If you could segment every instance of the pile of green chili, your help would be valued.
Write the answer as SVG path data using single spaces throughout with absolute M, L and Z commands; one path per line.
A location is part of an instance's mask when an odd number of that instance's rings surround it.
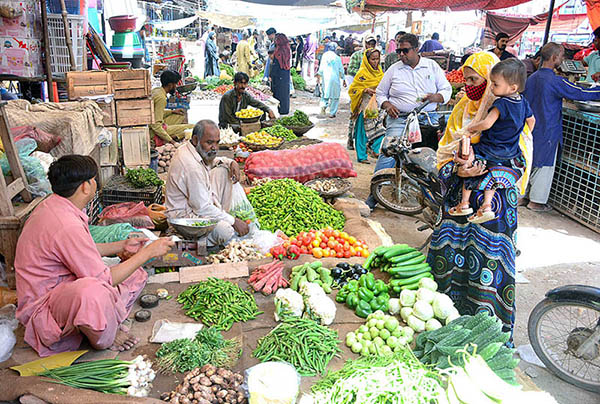
M 178 296 L 177 301 L 182 304 L 186 315 L 207 325 L 212 326 L 219 330 L 229 330 L 235 322 L 247 321 L 255 318 L 264 312 L 259 311 L 255 300 L 253 296 L 250 292 L 242 290 L 239 286 L 228 281 L 212 278 L 190 286 Z
M 339 342 L 337 332 L 310 319 L 287 316 L 279 325 L 268 334 L 260 339 L 253 355 L 262 362 L 271 361 L 283 361 L 292 364 L 301 376 L 313 376 L 317 374 L 323 374 L 330 360 L 341 351 L 338 346 Z
M 291 179 L 277 179 L 252 189 L 248 196 L 249 200 L 253 207 L 262 229 L 273 231 L 280 230 L 289 236 L 295 236 L 302 231 L 309 231 L 315 229 L 323 229 L 329 227 L 335 229 L 342 230 L 345 224 L 345 217 L 343 213 L 336 210 L 324 202 L 317 192 Z

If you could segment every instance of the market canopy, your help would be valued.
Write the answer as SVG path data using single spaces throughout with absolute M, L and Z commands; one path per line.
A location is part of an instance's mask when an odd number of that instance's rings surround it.
M 355 10 L 359 11 L 376 12 L 387 11 L 418 10 L 456 11 L 479 10 L 492 10 L 505 8 L 532 1 L 530 0 L 346 0 L 346 6 L 349 11 Z
M 260 4 L 268 5 L 283 6 L 313 6 L 328 5 L 336 1 L 334 0 L 241 0 L 244 2 Z

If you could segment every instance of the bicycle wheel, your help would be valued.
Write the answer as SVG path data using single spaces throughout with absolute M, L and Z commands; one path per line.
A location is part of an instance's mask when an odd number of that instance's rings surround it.
M 371 182 L 371 193 L 377 202 L 387 209 L 395 213 L 407 215 L 415 215 L 420 213 L 423 209 L 421 201 L 422 196 L 420 189 L 410 182 L 408 178 L 404 176 L 401 183 L 401 191 L 399 194 L 397 191 L 394 174 L 384 174 L 376 177 Z
M 528 326 L 529 339 L 536 354 L 551 372 L 567 382 L 584 389 L 595 392 L 600 392 L 600 350 L 598 342 L 586 353 L 585 357 L 578 357 L 575 352 L 579 347 L 594 331 L 597 326 L 600 315 L 598 308 L 586 302 L 566 301 L 554 301 L 545 299 L 536 305 L 529 317 Z

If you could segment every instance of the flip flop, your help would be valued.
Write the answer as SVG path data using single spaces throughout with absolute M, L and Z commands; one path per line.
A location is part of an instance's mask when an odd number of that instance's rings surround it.
M 449 209 L 448 214 L 452 216 L 467 216 L 473 214 L 473 209 L 470 207 L 463 209 L 462 209 L 458 206 L 456 206 Z
M 496 218 L 495 214 L 491 208 L 486 206 L 484 209 L 483 205 L 476 213 L 475 215 L 471 216 L 467 219 L 470 223 L 479 224 L 481 224 L 495 219 Z
M 358 160 L 358 163 L 365 164 L 371 164 L 369 160 Z

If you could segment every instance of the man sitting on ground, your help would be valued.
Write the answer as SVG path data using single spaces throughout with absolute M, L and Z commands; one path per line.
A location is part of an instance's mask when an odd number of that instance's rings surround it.
M 85 335 L 94 349 L 128 350 L 138 342 L 122 324 L 127 318 L 133 304 L 145 286 L 147 274 L 140 266 L 151 259 L 166 254 L 174 243 L 168 239 L 160 239 L 145 246 L 146 239 L 139 238 L 104 244 L 95 244 L 88 229 L 88 218 L 82 211 L 93 198 L 96 192 L 97 165 L 90 156 L 69 155 L 62 157 L 50 166 L 48 176 L 54 194 L 50 196 L 35 209 L 27 221 L 17 243 L 15 265 L 18 302 L 17 318 L 25 327 L 24 340 L 42 357 L 62 352 L 77 350 Z M 130 258 L 113 267 L 107 267 L 100 257 L 124 254 Z
M 194 128 L 191 140 L 180 147 L 172 160 L 166 187 L 166 206 L 172 217 L 204 217 L 218 220 L 217 226 L 207 237 L 208 247 L 226 245 L 236 233 L 241 236 L 247 235 L 249 229 L 248 224 L 228 213 L 231 207 L 234 187 L 239 187 L 240 171 L 238 163 L 228 158 L 216 156 L 219 149 L 220 131 L 216 124 L 210 120 L 203 120 L 198 122 Z M 243 189 L 239 189 L 235 194 L 243 193 Z
M 235 113 L 250 106 L 261 110 L 267 114 L 270 119 L 275 119 L 274 113 L 263 103 L 257 100 L 245 91 L 248 85 L 249 77 L 246 73 L 239 72 L 234 75 L 234 89 L 228 91 L 222 96 L 219 107 L 219 128 L 225 128 L 230 125 L 234 130 L 239 131 L 240 127 L 239 120 L 235 115 Z
M 185 130 L 193 128 L 193 125 L 184 123 L 185 119 L 185 111 L 182 109 L 170 110 L 166 109 L 167 103 L 167 94 L 174 94 L 177 88 L 177 84 L 181 79 L 181 74 L 170 70 L 166 70 L 160 75 L 161 87 L 154 88 L 152 91 L 152 98 L 154 106 L 154 114 L 155 122 L 149 126 L 150 130 L 151 138 L 158 147 L 164 143 L 170 143 L 176 140 L 183 140 L 185 136 Z

